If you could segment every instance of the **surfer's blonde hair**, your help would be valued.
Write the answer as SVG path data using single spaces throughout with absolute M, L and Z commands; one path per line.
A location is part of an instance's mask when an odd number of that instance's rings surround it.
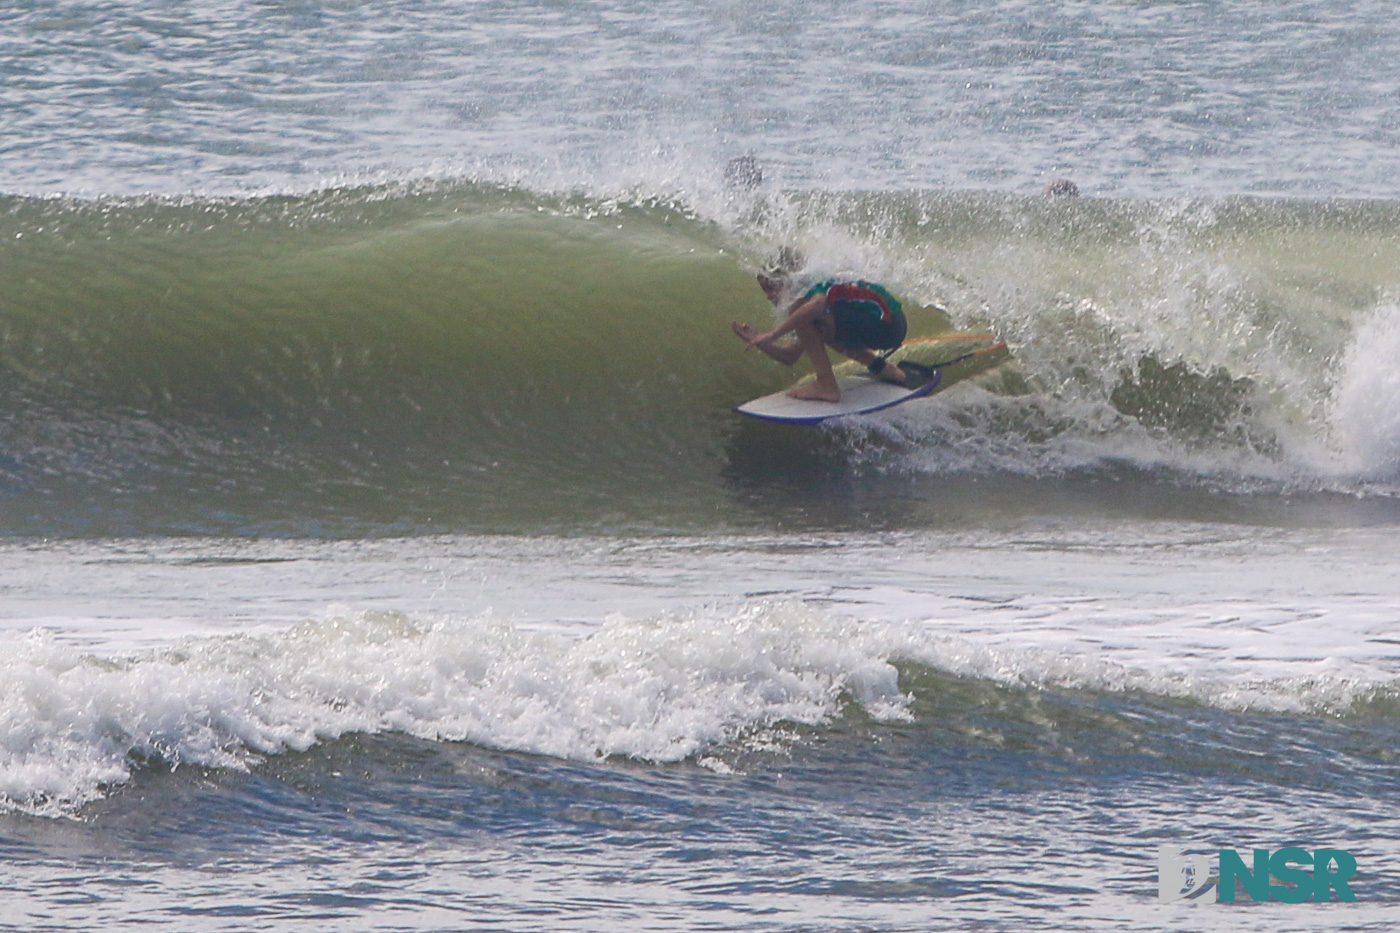
M 764 271 L 757 275 L 760 285 L 766 290 L 782 291 L 791 287 L 797 274 L 805 266 L 805 257 L 794 247 L 782 246 L 772 255 Z
M 770 279 L 789 279 L 806 265 L 806 260 L 802 253 L 793 247 L 783 246 L 778 248 L 771 258 L 764 274 Z

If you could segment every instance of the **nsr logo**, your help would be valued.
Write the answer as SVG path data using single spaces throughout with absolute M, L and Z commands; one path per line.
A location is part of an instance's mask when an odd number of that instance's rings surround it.
M 1234 902 L 1237 880 L 1251 901 L 1275 900 L 1287 903 L 1300 903 L 1311 899 L 1320 902 L 1330 901 L 1333 890 L 1341 901 L 1357 900 L 1347 881 L 1357 869 L 1357 862 L 1351 854 L 1342 849 L 1318 849 L 1312 852 L 1296 847 L 1284 847 L 1271 853 L 1266 849 L 1253 849 L 1252 870 L 1234 849 L 1218 849 L 1218 878 L 1211 878 L 1208 856 L 1202 855 L 1183 855 L 1176 845 L 1161 845 L 1158 851 L 1159 902 L 1201 897 L 1214 884 L 1217 902 Z

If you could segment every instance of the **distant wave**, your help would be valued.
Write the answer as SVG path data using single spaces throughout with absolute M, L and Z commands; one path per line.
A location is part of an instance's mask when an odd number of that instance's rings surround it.
M 940 636 L 936 627 L 855 621 L 796 603 L 755 602 L 729 610 L 609 623 L 582 636 L 527 631 L 490 617 L 423 622 L 397 613 L 339 613 L 274 634 L 191 639 L 165 649 L 112 657 L 86 655 L 40 631 L 6 636 L 0 668 L 0 808 L 52 816 L 70 815 L 145 770 L 190 766 L 243 770 L 266 756 L 305 749 L 347 734 L 391 732 L 572 759 L 620 756 L 648 762 L 692 761 L 723 771 L 749 750 L 779 748 L 793 727 L 825 730 L 851 713 L 878 723 L 919 723 L 934 728 L 975 714 L 981 735 L 1078 727 L 1072 722 L 1049 723 L 1036 691 L 1047 688 L 1150 695 L 1223 709 L 1314 715 L 1393 715 L 1394 682 L 1380 671 L 1323 658 L 1309 663 L 1316 628 L 1304 619 L 1275 657 L 1197 657 L 1201 637 L 1230 640 L 1249 630 L 1121 628 L 1047 639 L 1046 632 Z M 1100 651 L 1104 636 L 1116 641 L 1115 652 Z
M 586 638 L 533 634 L 488 619 L 430 626 L 393 614 L 352 615 L 301 625 L 275 636 L 210 639 L 143 656 L 102 660 L 59 647 L 37 632 L 11 643 L 4 669 L 0 739 L 0 806 L 53 816 L 71 812 L 144 766 L 244 768 L 260 756 L 298 750 L 347 733 L 391 731 L 569 758 L 627 756 L 650 761 L 675 761 L 707 752 L 776 722 L 821 724 L 837 714 L 848 695 L 879 716 L 906 716 L 895 669 L 837 623 L 761 611 L 698 624 L 612 624 Z

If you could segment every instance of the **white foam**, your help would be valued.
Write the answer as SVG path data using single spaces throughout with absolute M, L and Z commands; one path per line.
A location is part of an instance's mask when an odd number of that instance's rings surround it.
M 187 641 L 177 647 L 108 660 L 81 653 L 40 632 L 8 637 L 0 675 L 0 794 L 10 807 L 46 814 L 65 813 L 103 794 L 103 786 L 124 781 L 141 760 L 243 769 L 262 755 L 301 749 L 347 733 L 391 731 L 571 758 L 623 755 L 650 761 L 676 761 L 778 722 L 820 723 L 837 714 L 847 694 L 876 717 L 906 716 L 896 671 L 877 645 L 879 633 L 799 606 L 759 606 L 730 615 L 608 622 L 584 637 L 528 631 L 490 618 L 422 623 L 398 614 L 344 612 L 273 635 L 221 637 Z
M 913 664 L 1015 686 L 1149 692 L 1227 708 L 1290 712 L 1336 712 L 1395 684 L 1400 662 L 1387 637 L 1390 616 L 1383 602 L 1355 602 L 1341 615 L 1258 602 L 1191 602 L 1139 594 L 1137 611 L 1106 595 L 1082 601 L 1053 595 L 974 603 L 923 596 L 912 602 L 935 612 L 921 621 L 856 620 L 809 603 L 754 601 L 735 609 L 628 620 L 618 618 L 580 632 L 530 630 L 492 618 L 418 620 L 396 613 L 339 611 L 281 632 L 186 639 L 175 646 L 109 658 L 96 657 L 42 632 L 0 634 L 0 799 L 5 807 L 45 815 L 66 815 L 128 779 L 143 760 L 243 770 L 265 755 L 303 749 L 348 733 L 393 732 L 574 759 L 621 755 L 655 763 L 693 758 L 718 769 L 728 768 L 716 751 L 739 740 L 764 743 L 766 730 L 783 722 L 821 725 L 853 701 L 876 719 L 908 719 L 910 698 L 901 692 L 896 664 Z M 911 598 L 872 591 L 862 594 L 869 604 Z
M 1313 465 L 1275 459 L 1244 446 L 1228 444 L 1195 445 L 1153 432 L 1103 402 L 1036 396 L 1003 397 L 970 384 L 957 386 L 944 395 L 903 406 L 895 412 L 848 420 L 837 426 L 858 438 L 864 432 L 889 438 L 905 448 L 896 465 L 909 471 L 946 476 L 952 474 L 1008 474 L 1039 478 L 1061 477 L 1127 466 L 1137 470 L 1189 477 L 1193 484 L 1235 492 L 1317 489 L 1321 484 Z M 876 447 L 875 455 L 888 459 L 888 451 Z
M 1084 689 L 1112 693 L 1136 692 L 1197 702 L 1224 710 L 1317 715 L 1343 715 L 1361 702 L 1396 691 L 1400 657 L 1385 648 L 1392 619 L 1386 606 L 1354 607 L 1342 618 L 1310 609 L 1209 601 L 1141 610 L 1095 606 L 1079 618 L 1063 604 L 1028 599 L 998 606 L 1000 625 L 960 629 L 907 647 L 906 658 L 946 672 L 1019 687 Z M 1095 625 L 1089 616 L 1107 615 Z
M 1360 474 L 1376 478 L 1394 478 L 1400 471 L 1400 366 L 1400 305 L 1386 304 L 1381 306 L 1359 327 L 1343 358 L 1332 400 L 1331 420 L 1342 446 L 1350 468 Z
M 1048 520 L 1019 522 L 1010 530 L 647 539 L 450 538 L 376 542 L 189 542 L 13 547 L 29 581 L 5 593 L 10 615 L 50 604 L 53 629 L 0 631 L 0 806 L 53 815 L 71 814 L 152 758 L 174 764 L 244 769 L 263 755 L 305 748 L 350 732 L 393 732 L 577 759 L 616 755 L 657 762 L 690 759 L 722 771 L 738 749 L 766 746 L 792 722 L 821 726 L 853 702 L 875 718 L 906 718 L 913 708 L 901 689 L 897 669 L 914 665 L 1019 687 L 1135 691 L 1233 709 L 1332 716 L 1400 686 L 1400 641 L 1394 634 L 1393 528 L 1311 531 L 1194 524 Z M 358 602 L 315 621 L 277 622 L 291 613 L 303 618 L 338 595 Z M 101 593 L 113 594 L 100 618 L 86 618 Z M 66 610 L 78 610 L 76 631 L 58 625 Z

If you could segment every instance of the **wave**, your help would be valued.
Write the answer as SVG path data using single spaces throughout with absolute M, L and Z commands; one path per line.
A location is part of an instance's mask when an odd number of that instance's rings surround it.
M 1191 653 L 1137 664 L 1134 650 L 1101 653 L 1096 637 L 1068 647 L 1029 639 L 940 635 L 939 627 L 855 621 L 800 604 L 755 601 L 732 610 L 708 609 L 687 615 L 612 621 L 581 635 L 525 629 L 490 617 L 426 621 L 395 613 L 337 611 L 278 633 L 189 639 L 170 647 L 110 657 L 89 655 L 38 630 L 5 636 L 0 686 L 0 808 L 48 816 L 73 815 L 144 770 L 187 766 L 245 770 L 269 755 L 302 751 L 349 734 L 395 733 L 577 760 L 623 757 L 656 764 L 689 760 L 721 772 L 741 766 L 745 757 L 801 741 L 797 730 L 838 732 L 857 720 L 875 724 L 921 723 L 929 727 L 976 717 L 984 742 L 1000 732 L 1046 727 L 1047 690 L 1155 696 L 1186 704 L 1191 719 L 1200 703 L 1221 710 L 1321 716 L 1393 715 L 1395 683 L 1382 670 L 1298 661 L 1298 644 L 1279 649 L 1286 663 L 1239 656 L 1229 665 L 1202 666 Z M 1144 646 L 1160 646 L 1163 630 L 1144 632 Z M 1176 635 L 1197 648 L 1200 631 Z M 1101 708 L 1092 716 L 1118 718 Z
M 111 661 L 84 656 L 35 631 L 10 647 L 5 674 L 6 731 L 0 737 L 0 797 L 12 807 L 46 815 L 71 812 L 145 763 L 245 769 L 260 756 L 304 749 L 346 733 L 395 731 L 432 739 L 474 742 L 498 748 L 583 759 L 620 755 L 655 762 L 679 761 L 778 721 L 816 723 L 832 717 L 843 694 L 852 693 L 875 713 L 900 714 L 897 672 L 842 626 L 757 611 L 714 623 L 614 623 L 583 639 L 525 631 L 487 618 L 456 624 L 423 624 L 397 614 L 345 614 L 269 637 L 235 637 L 190 642 L 178 648 Z
M 63 529 L 27 521 L 36 501 L 64 501 L 75 526 L 129 522 L 136 512 L 157 513 L 175 485 L 187 513 L 227 515 L 226 527 L 357 514 L 366 524 L 444 522 L 496 528 L 640 519 L 682 500 L 700 504 L 692 517 L 726 510 L 725 476 L 794 441 L 737 424 L 732 405 L 782 385 L 788 374 L 739 348 L 727 328 L 731 317 L 760 321 L 771 313 L 750 278 L 776 243 L 800 247 L 815 273 L 856 272 L 886 282 L 907 301 L 914 335 L 960 328 L 993 330 L 1009 341 L 1031 392 L 1010 400 L 973 389 L 823 433 L 817 454 L 858 472 L 874 437 L 883 468 L 1054 476 L 1124 464 L 1191 483 L 1392 494 L 1400 405 L 1383 384 L 1400 259 L 1400 206 L 1389 202 L 1051 200 L 965 192 L 915 192 L 543 193 L 462 182 L 424 182 L 261 198 L 86 201 L 9 198 L 0 203 L 0 487 L 7 491 L 6 528 L 45 533 Z M 83 510 L 96 487 L 137 504 L 121 510 Z M 167 511 L 158 527 L 180 526 Z

